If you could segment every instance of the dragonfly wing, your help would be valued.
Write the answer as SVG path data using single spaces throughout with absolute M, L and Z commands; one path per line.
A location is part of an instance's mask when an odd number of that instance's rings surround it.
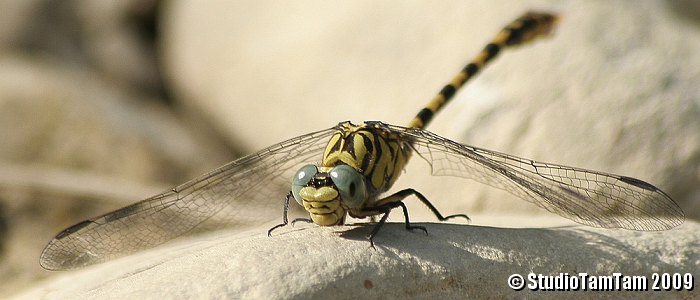
M 81 222 L 59 233 L 47 246 L 43 252 L 40 261 L 44 268 L 53 270 L 77 268 L 110 260 L 149 248 L 183 235 L 227 227 L 248 228 L 281 217 L 284 200 L 294 174 L 301 165 L 319 161 L 328 140 L 335 129 L 331 128 L 290 139 L 234 161 L 202 176 L 163 193 L 98 217 Z
M 393 130 L 406 138 L 412 145 L 417 154 L 431 165 L 433 175 L 446 175 L 467 178 L 501 189 L 552 212 L 584 225 L 607 228 L 621 228 L 637 230 L 666 230 L 680 225 L 684 220 L 683 212 L 677 204 L 665 193 L 651 184 L 634 178 L 554 164 L 540 162 L 458 143 L 424 130 L 390 125 L 386 125 L 389 130 Z

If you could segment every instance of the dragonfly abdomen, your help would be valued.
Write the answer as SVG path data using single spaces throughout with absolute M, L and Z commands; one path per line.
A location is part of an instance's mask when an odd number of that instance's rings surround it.
M 555 14 L 547 13 L 528 12 L 519 18 L 509 24 L 499 32 L 491 42 L 485 46 L 483 50 L 478 54 L 446 85 L 445 85 L 409 123 L 406 127 L 413 128 L 425 128 L 439 110 L 453 97 L 457 90 L 461 87 L 481 69 L 488 62 L 497 56 L 501 49 L 508 47 L 526 43 L 536 39 L 537 37 L 549 34 L 560 18 Z

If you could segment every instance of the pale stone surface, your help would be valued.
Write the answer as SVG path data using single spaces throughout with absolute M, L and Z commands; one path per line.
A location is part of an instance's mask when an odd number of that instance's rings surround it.
M 28 55 L 0 53 L 0 262 L 0 298 L 29 282 L 48 275 L 36 262 L 42 248 L 60 230 L 79 221 L 129 204 L 157 193 L 218 166 L 232 158 L 221 151 L 220 144 L 207 143 L 200 133 L 184 125 L 171 110 L 159 103 L 146 101 L 144 95 L 118 87 L 91 70 Z
M 156 1 L 31 1 L 0 1 L 0 299 L 19 290 L 29 283 L 50 275 L 37 264 L 37 259 L 46 243 L 60 230 L 82 219 L 95 216 L 150 196 L 228 162 L 234 157 L 224 143 L 211 138 L 211 129 L 199 130 L 165 103 L 162 83 L 156 68 L 154 41 L 140 35 L 145 32 L 143 23 L 154 7 Z
M 627 276 L 648 276 L 650 285 L 652 273 L 692 273 L 696 278 L 700 273 L 700 224 L 690 221 L 677 228 L 663 232 L 639 232 L 623 230 L 605 230 L 579 226 L 561 226 L 549 228 L 502 228 L 485 226 L 429 223 L 419 223 L 430 231 L 427 236 L 421 232 L 408 232 L 400 223 L 391 223 L 381 230 L 376 239 L 376 250 L 370 248 L 364 237 L 370 230 L 368 226 L 322 227 L 313 226 L 280 230 L 271 238 L 266 237 L 264 228 L 236 235 L 223 232 L 186 243 L 175 244 L 77 271 L 68 271 L 18 295 L 15 299 L 173 299 L 177 298 L 312 299 L 397 299 L 410 298 L 433 299 L 494 298 L 528 297 L 542 299 L 574 296 L 578 298 L 693 298 L 696 292 L 672 291 L 623 293 L 606 291 L 578 291 L 571 293 L 533 291 L 514 291 L 506 284 L 509 276 L 515 273 L 526 276 L 530 273 L 549 275 L 584 273 L 609 276 L 617 272 Z M 531 218 L 528 225 L 559 223 L 556 217 Z M 491 216 L 504 224 L 513 218 Z

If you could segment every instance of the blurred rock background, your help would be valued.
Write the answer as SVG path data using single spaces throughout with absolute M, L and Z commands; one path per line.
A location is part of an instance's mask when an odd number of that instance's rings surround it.
M 0 0 L 0 296 L 9 295 L 29 283 L 53 274 L 40 268 L 37 260 L 45 244 L 64 227 L 155 194 L 243 155 L 297 135 L 331 126 L 340 121 L 380 120 L 402 125 L 506 23 L 530 8 L 551 9 L 565 16 L 553 38 L 504 53 L 438 116 L 429 130 L 461 142 L 526 157 L 632 176 L 652 182 L 669 193 L 692 219 L 700 216 L 700 9 L 699 1 L 556 1 L 380 2 L 326 2 L 168 1 Z M 447 213 L 543 213 L 534 206 L 479 185 L 443 178 L 425 182 L 425 170 L 409 165 L 405 180 L 396 187 L 417 187 Z M 414 202 L 410 212 L 431 221 Z
M 41 270 L 37 263 L 42 247 L 60 230 L 81 220 L 101 214 L 155 194 L 210 170 L 235 158 L 232 149 L 208 126 L 181 110 L 162 77 L 157 40 L 161 33 L 158 27 L 159 1 L 3 1 L 0 6 L 0 222 L 2 226 L 0 264 L 0 295 L 5 295 L 52 273 Z

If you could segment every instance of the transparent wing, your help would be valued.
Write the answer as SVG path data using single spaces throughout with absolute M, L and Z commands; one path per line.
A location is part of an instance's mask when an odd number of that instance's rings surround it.
M 290 139 L 234 161 L 222 167 L 164 193 L 92 219 L 81 222 L 59 233 L 47 246 L 43 252 L 40 261 L 43 267 L 51 270 L 72 269 L 107 261 L 158 245 L 182 235 L 228 227 L 244 228 L 253 226 L 281 217 L 284 200 L 295 172 L 300 165 L 320 161 L 324 149 L 335 127 Z
M 411 142 L 416 152 L 431 165 L 433 175 L 447 175 L 468 178 L 501 189 L 559 215 L 588 226 L 608 228 L 622 228 L 636 230 L 666 230 L 680 225 L 684 220 L 683 212 L 677 204 L 664 192 L 648 183 L 634 178 L 554 164 L 539 162 L 493 151 L 461 144 L 424 130 L 390 125 L 381 123 L 382 126 L 401 135 Z

